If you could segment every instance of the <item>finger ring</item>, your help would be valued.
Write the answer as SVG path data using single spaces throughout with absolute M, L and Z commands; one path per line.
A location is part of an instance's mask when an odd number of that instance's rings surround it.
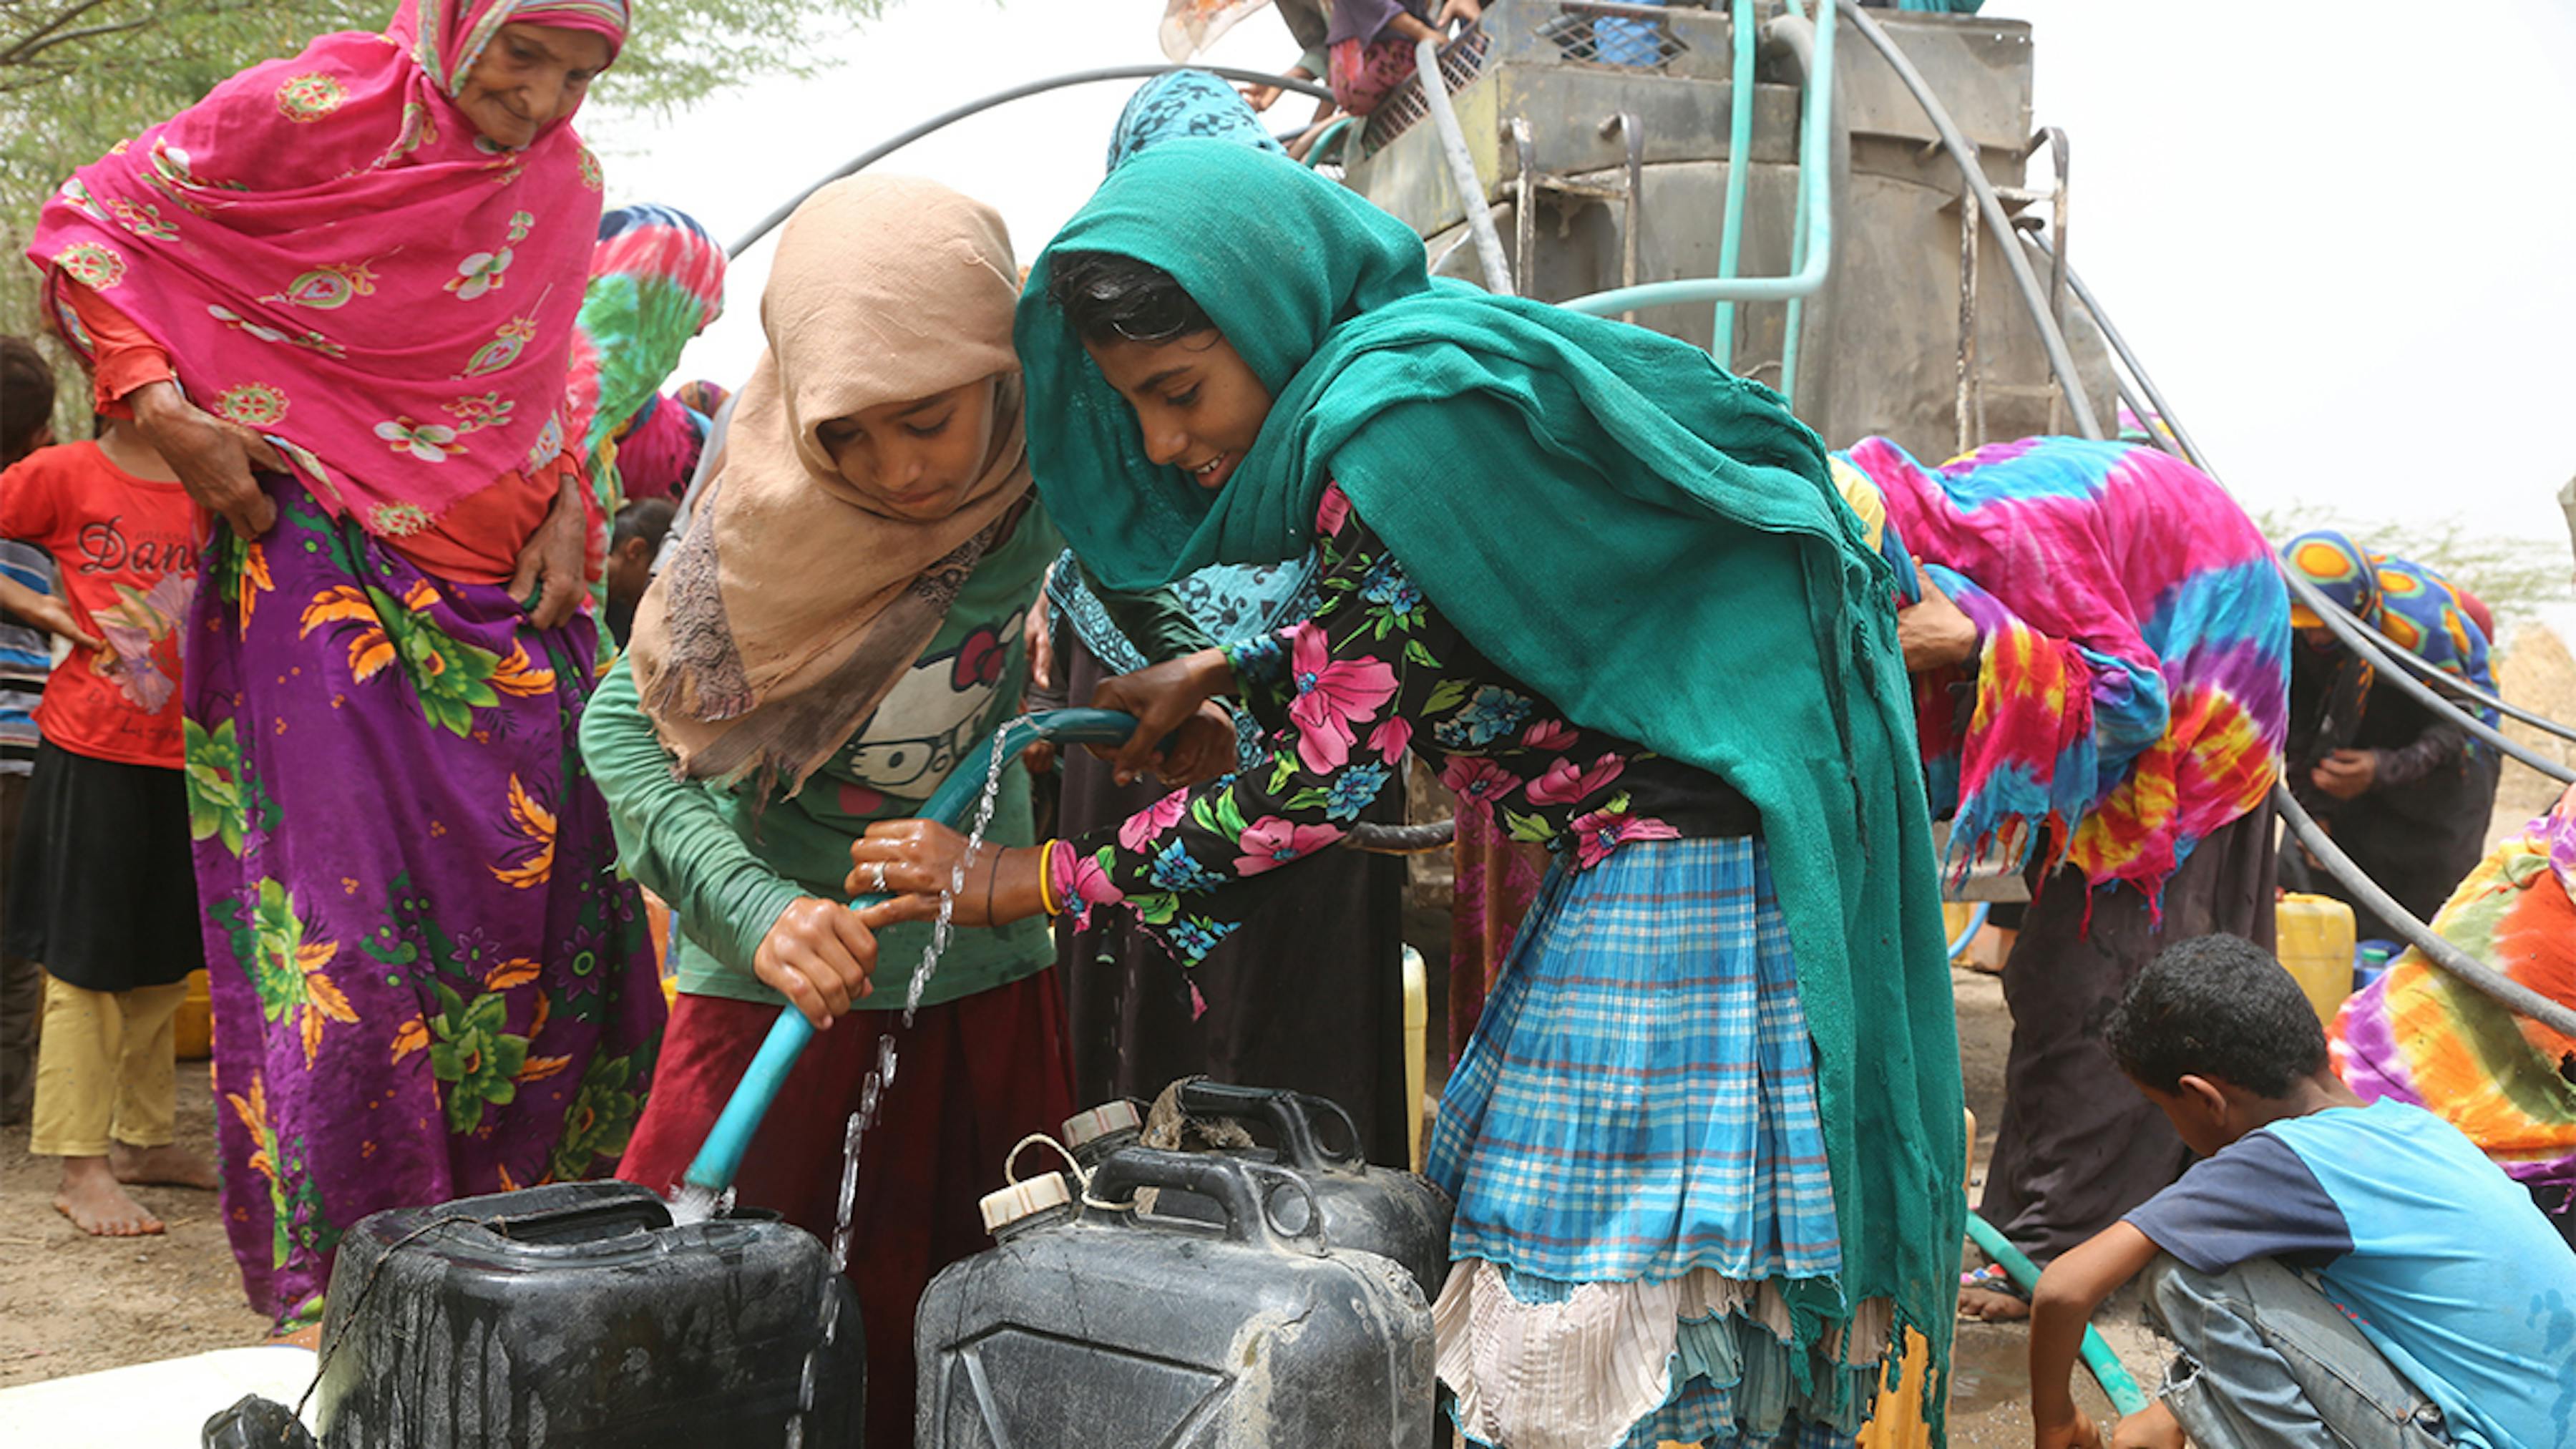
M 880 861 L 872 864 L 871 871 L 872 886 L 875 893 L 884 895 L 888 890 L 885 862 Z

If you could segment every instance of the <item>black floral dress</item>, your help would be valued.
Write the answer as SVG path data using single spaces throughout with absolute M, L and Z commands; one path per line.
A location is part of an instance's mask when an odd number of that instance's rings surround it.
M 1310 618 L 1227 649 L 1243 702 L 1267 732 L 1270 753 L 1256 767 L 1172 793 L 1121 824 L 1054 845 L 1048 865 L 1050 893 L 1070 913 L 1123 904 L 1188 966 L 1242 925 L 1269 895 L 1264 878 L 1291 862 L 1333 846 L 1396 776 L 1408 749 L 1422 755 L 1466 809 L 1490 812 L 1508 836 L 1569 854 L 1573 869 L 1590 868 L 1628 841 L 1754 835 L 1758 823 L 1748 801 L 1716 777 L 1601 731 L 1574 725 L 1556 707 L 1494 664 L 1436 611 L 1336 485 L 1327 487 L 1318 512 L 1318 606 Z

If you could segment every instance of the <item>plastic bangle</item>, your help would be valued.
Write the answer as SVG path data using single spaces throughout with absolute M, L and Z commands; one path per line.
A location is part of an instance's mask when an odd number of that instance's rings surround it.
M 1062 842 L 1058 839 L 1051 839 L 1041 848 L 1039 882 L 1042 910 L 1045 917 L 1052 918 L 1060 913 L 1061 907 L 1053 896 L 1052 882 L 1054 858 L 1057 846 Z

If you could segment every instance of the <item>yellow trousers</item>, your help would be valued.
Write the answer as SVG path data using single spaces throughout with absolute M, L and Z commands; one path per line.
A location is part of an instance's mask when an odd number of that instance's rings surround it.
M 31 1152 L 37 1156 L 100 1157 L 108 1155 L 111 1141 L 145 1149 L 174 1141 L 176 1101 L 172 1019 L 187 994 L 184 982 L 112 993 L 89 991 L 48 976 L 36 1080 Z

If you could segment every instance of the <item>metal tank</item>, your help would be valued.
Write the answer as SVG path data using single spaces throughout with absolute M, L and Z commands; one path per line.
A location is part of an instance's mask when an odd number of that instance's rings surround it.
M 1559 302 L 1632 283 L 1719 276 L 1731 155 L 1735 29 L 1727 10 L 1562 0 L 1509 0 L 1489 7 L 1479 33 L 1451 45 L 1444 62 L 1458 116 L 1520 294 Z M 1933 460 L 1980 441 L 2073 430 L 2036 335 L 2013 293 L 1999 239 L 1981 222 L 1932 126 L 1887 62 L 1846 28 L 1833 56 L 1830 272 L 1802 308 L 1794 406 L 1832 447 L 1880 433 Z M 2063 245 L 2067 222 L 2062 186 L 2030 190 L 2031 160 L 2064 138 L 2032 132 L 2032 31 L 2020 20 L 1871 12 L 1944 100 L 2007 205 Z M 1789 274 L 1798 194 L 1805 22 L 1758 5 L 1739 277 Z M 1423 234 L 1440 273 L 1484 283 L 1437 132 L 1416 87 L 1406 86 L 1342 147 L 1346 181 Z M 2080 306 L 2065 305 L 2049 256 L 2026 251 L 2056 303 L 2096 416 L 2112 419 L 2117 402 L 2107 349 Z M 1780 385 L 1788 305 L 1767 301 L 1738 305 L 1727 363 L 1737 373 Z M 1633 320 L 1706 348 L 1717 330 L 1712 307 L 1681 304 L 1636 311 Z

